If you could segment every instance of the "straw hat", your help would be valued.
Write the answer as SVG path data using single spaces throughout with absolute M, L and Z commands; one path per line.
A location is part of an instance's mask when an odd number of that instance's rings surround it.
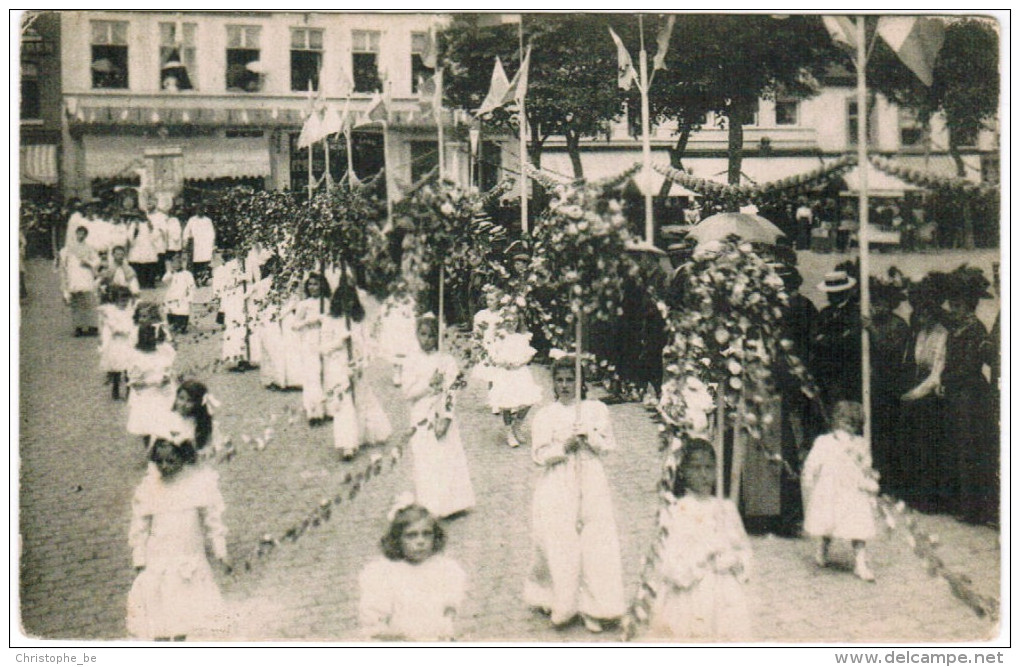
M 848 274 L 846 271 L 839 270 L 826 273 L 823 281 L 816 286 L 819 291 L 828 293 L 845 291 L 851 289 L 857 284 L 857 280 Z

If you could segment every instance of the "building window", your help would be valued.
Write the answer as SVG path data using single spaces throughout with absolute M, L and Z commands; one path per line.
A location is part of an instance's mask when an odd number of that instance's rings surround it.
M 411 33 L 411 79 L 412 93 L 418 93 L 420 82 L 434 74 L 434 69 L 425 65 L 423 57 L 429 48 L 429 37 L 428 33 L 416 32 Z
M 502 152 L 500 145 L 492 142 L 480 142 L 480 155 L 479 176 L 480 188 L 484 191 L 490 190 L 498 184 L 501 176 Z
M 848 143 L 851 145 L 857 145 L 858 119 L 858 108 L 856 99 L 852 99 L 847 101 L 847 121 Z M 867 139 L 869 144 L 874 142 L 875 130 L 873 117 L 867 124 Z
M 124 89 L 128 88 L 128 54 L 127 37 L 128 23 L 124 21 L 91 21 L 91 67 L 93 88 L 101 88 Z
M 260 36 L 261 28 L 257 26 L 227 26 L 227 42 L 226 59 L 227 63 L 226 78 L 226 86 L 228 90 L 250 92 L 257 92 L 261 90 L 262 83 L 261 76 L 262 68 L 260 60 Z
M 775 121 L 777 126 L 794 126 L 799 124 L 799 101 L 792 99 L 777 98 L 775 106 Z
M 382 90 L 382 83 L 379 76 L 378 67 L 378 60 L 380 37 L 380 31 L 352 31 L 352 68 L 354 79 L 354 91 L 360 93 L 370 93 Z
M 189 90 L 194 88 L 194 84 L 197 80 L 196 36 L 196 23 L 177 23 L 161 22 L 159 26 L 160 38 L 159 55 L 161 88 L 165 90 Z
M 920 145 L 923 140 L 923 129 L 917 118 L 915 113 L 909 109 L 900 107 L 898 110 L 898 121 L 900 141 L 901 147 L 911 147 Z
M 319 29 L 296 28 L 291 31 L 292 38 L 291 45 L 291 91 L 319 90 L 319 77 L 322 61 L 323 51 L 323 30 Z
M 41 120 L 41 96 L 37 65 L 33 63 L 21 63 L 20 103 L 20 117 L 22 121 L 29 120 Z
M 411 182 L 416 183 L 422 179 L 431 171 L 439 166 L 439 151 L 438 144 L 434 141 L 411 141 Z

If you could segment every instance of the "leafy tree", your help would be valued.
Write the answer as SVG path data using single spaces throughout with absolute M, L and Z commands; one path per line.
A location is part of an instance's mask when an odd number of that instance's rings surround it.
M 677 16 L 665 62 L 666 69 L 657 71 L 649 90 L 650 112 L 655 122 L 677 121 L 677 143 L 670 152 L 673 167 L 682 168 L 682 157 L 691 133 L 699 129 L 702 118 L 709 110 L 725 117 L 728 129 L 729 183 L 739 185 L 743 143 L 743 125 L 751 119 L 759 98 L 775 96 L 779 92 L 792 97 L 805 98 L 817 93 L 817 81 L 830 63 L 839 56 L 818 16 L 795 16 L 686 14 Z M 640 47 L 635 17 L 612 16 L 613 25 L 635 57 Z M 655 37 L 666 17 L 650 16 L 645 21 L 645 42 L 650 61 L 656 50 Z M 629 100 L 632 105 L 640 105 L 636 89 Z
M 622 98 L 616 84 L 616 53 L 607 31 L 608 15 L 572 14 L 522 15 L 523 41 L 532 45 L 526 102 L 526 111 L 530 132 L 529 154 L 532 162 L 540 167 L 544 142 L 552 135 L 563 135 L 576 177 L 584 177 L 580 156 L 580 139 L 604 133 L 604 125 L 622 112 Z M 487 93 L 495 58 L 499 56 L 511 78 L 520 65 L 518 25 L 507 25 L 491 28 L 478 28 L 478 15 L 456 14 L 443 34 L 442 52 L 446 68 L 443 91 L 449 104 L 469 110 L 478 109 Z M 509 109 L 493 113 L 492 122 L 505 129 L 516 131 L 516 120 Z

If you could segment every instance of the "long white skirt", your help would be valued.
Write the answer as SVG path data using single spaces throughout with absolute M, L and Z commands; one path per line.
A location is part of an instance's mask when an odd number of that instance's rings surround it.
M 193 634 L 197 631 L 214 629 L 223 622 L 223 601 L 208 561 L 201 555 L 188 554 L 151 563 L 137 576 L 128 594 L 127 607 L 127 630 L 131 636 L 146 639 Z
M 597 458 L 581 453 L 569 457 L 568 461 L 545 469 L 536 484 L 532 512 L 533 557 L 530 572 L 525 584 L 524 599 L 528 606 L 550 610 L 552 623 L 565 623 L 579 613 L 600 619 L 620 618 L 625 611 L 621 556 L 609 485 L 601 463 Z
M 423 427 L 416 429 L 409 442 L 414 464 L 413 473 L 416 501 L 427 509 L 435 516 L 441 518 L 472 508 L 475 503 L 475 496 L 469 473 L 467 459 L 461 441 L 457 424 L 453 420 L 444 438 L 436 440 L 433 430 Z

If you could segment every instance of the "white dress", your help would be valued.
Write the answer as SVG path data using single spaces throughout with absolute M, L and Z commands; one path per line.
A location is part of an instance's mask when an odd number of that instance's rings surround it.
M 488 399 L 489 407 L 496 410 L 517 410 L 533 406 L 542 401 L 542 389 L 535 381 L 527 365 L 537 351 L 530 345 L 531 333 L 513 333 L 497 332 L 488 348 L 489 358 L 495 367 L 490 376 L 492 384 Z
M 351 373 L 359 373 L 364 364 L 365 343 L 362 324 L 351 320 L 349 329 L 345 318 L 324 317 L 321 331 L 321 347 L 327 405 L 333 417 L 334 447 L 345 453 L 352 454 L 363 444 L 385 442 L 392 432 L 391 424 L 377 397 L 367 382 L 361 382 Z
M 119 372 L 127 370 L 134 351 L 137 333 L 137 327 L 133 321 L 134 307 L 129 307 L 122 310 L 114 304 L 105 304 L 99 307 L 101 322 L 100 369 L 105 372 Z
M 220 301 L 220 310 L 224 316 L 224 327 L 221 356 L 224 361 L 232 362 L 251 361 L 251 350 L 256 346 L 248 323 L 250 319 L 246 299 L 247 293 L 254 283 L 252 276 L 246 271 L 239 259 L 233 259 L 220 267 L 215 276 L 213 288 Z
M 267 277 L 258 283 L 252 293 L 250 303 L 257 313 L 256 338 L 259 355 L 260 377 L 263 386 L 275 385 L 280 388 L 301 387 L 301 382 L 298 376 L 300 367 L 296 335 L 290 327 L 294 302 L 278 304 L 269 299 L 272 277 Z
M 805 461 L 801 475 L 805 512 L 804 531 L 810 535 L 855 540 L 868 540 L 875 536 L 873 491 L 877 491 L 877 483 L 867 475 L 871 468 L 870 448 L 865 438 L 840 431 L 836 431 L 818 437 Z
M 455 637 L 454 620 L 445 610 L 452 609 L 455 617 L 463 601 L 467 580 L 465 573 L 456 561 L 441 554 L 437 554 L 418 564 L 381 558 L 372 561 L 359 574 L 359 617 L 360 633 L 364 638 L 399 639 L 414 641 L 440 641 Z
M 409 357 L 404 370 L 403 387 L 404 396 L 413 402 L 410 411 L 410 424 L 415 429 L 408 443 L 412 453 L 414 465 L 413 474 L 416 501 L 437 517 L 444 517 L 472 508 L 475 503 L 475 496 L 470 478 L 467 459 L 463 448 L 455 415 L 455 405 L 452 387 L 460 373 L 456 361 L 450 354 L 442 352 L 418 353 Z M 452 420 L 443 438 L 437 438 L 435 431 L 436 422 L 444 417 Z M 430 385 L 437 372 L 441 378 L 441 389 L 437 390 Z
M 658 593 L 651 611 L 649 634 L 661 638 L 712 641 L 748 641 L 750 637 L 750 617 L 744 593 L 744 583 L 750 575 L 752 553 L 749 541 L 736 508 L 732 501 L 711 496 L 700 497 L 688 494 L 672 502 L 664 510 L 662 526 L 667 532 L 660 563 Z
M 128 400 L 129 413 L 127 423 L 127 432 L 134 435 L 152 435 L 159 426 L 156 419 L 171 409 L 176 397 L 176 384 L 172 378 L 171 371 L 176 355 L 174 348 L 167 343 L 162 343 L 152 352 L 145 352 L 135 349 L 129 359 L 127 370 L 130 392 Z
M 188 270 L 183 270 L 166 273 L 163 277 L 162 282 L 167 285 L 167 290 L 164 295 L 163 305 L 166 313 L 181 316 L 190 316 L 191 306 L 197 289 L 193 275 Z
M 301 380 L 303 405 L 307 419 L 322 419 L 326 414 L 326 408 L 323 384 L 323 366 L 320 351 L 321 347 L 320 334 L 322 317 L 319 298 L 305 298 L 294 306 L 291 328 L 297 335 L 298 348 L 300 352 L 300 367 L 299 376 Z
M 414 301 L 409 297 L 401 297 L 391 296 L 385 299 L 379 309 L 379 317 L 377 321 L 374 336 L 377 340 L 377 349 L 380 357 L 391 363 L 395 363 L 408 355 L 408 349 L 409 345 L 416 348 L 416 322 L 414 314 Z
M 608 407 L 599 401 L 584 400 L 578 418 L 576 406 L 557 402 L 543 407 L 535 415 L 532 427 L 532 458 L 543 469 L 535 485 L 532 510 L 532 563 L 524 591 L 524 599 L 528 606 L 550 610 L 552 623 L 563 624 L 579 613 L 600 619 L 613 619 L 624 615 L 625 605 L 620 549 L 610 487 L 599 457 L 616 448 Z M 564 446 L 573 433 L 575 421 L 590 445 L 566 455 Z M 553 462 L 558 457 L 566 457 L 566 462 Z
M 218 485 L 218 473 L 204 466 L 187 465 L 167 482 L 155 467 L 150 468 L 134 495 L 129 535 L 133 564 L 145 568 L 137 576 L 128 595 L 127 608 L 127 629 L 131 636 L 146 639 L 184 635 L 215 628 L 222 622 L 222 599 L 206 555 L 206 539 L 215 557 L 226 559 L 226 531 L 222 519 L 224 504 Z

